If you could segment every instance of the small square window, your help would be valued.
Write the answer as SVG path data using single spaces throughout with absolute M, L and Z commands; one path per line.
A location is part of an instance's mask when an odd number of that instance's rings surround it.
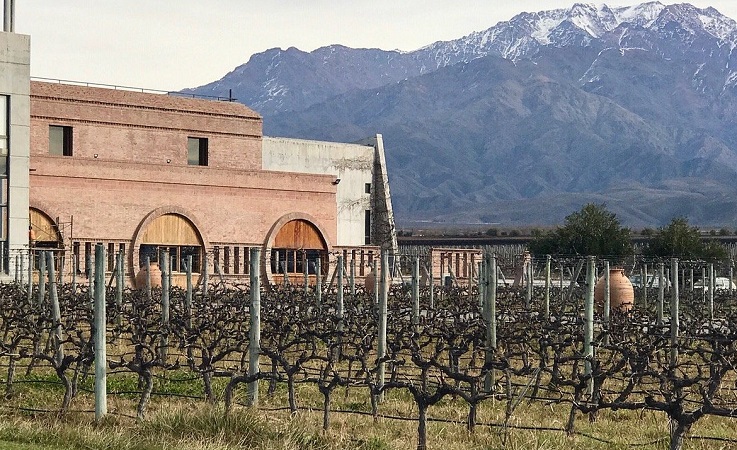
M 208 138 L 202 138 L 188 137 L 188 164 L 191 165 L 208 166 Z
M 49 154 L 61 156 L 72 156 L 73 152 L 73 134 L 72 127 L 66 126 L 59 126 L 51 125 L 49 128 Z
M 370 194 L 371 192 L 371 183 L 365 183 L 365 192 L 366 194 Z

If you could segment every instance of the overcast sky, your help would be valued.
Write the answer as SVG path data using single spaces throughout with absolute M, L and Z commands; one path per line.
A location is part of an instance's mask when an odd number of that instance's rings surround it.
M 16 3 L 16 32 L 31 35 L 32 76 L 166 90 L 177 90 L 201 85 L 216 80 L 249 59 L 250 55 L 275 47 L 287 48 L 291 46 L 307 51 L 331 44 L 341 44 L 352 47 L 413 50 L 436 41 L 455 39 L 476 31 L 484 30 L 521 12 L 570 7 L 573 0 L 271 0 L 23 0 Z M 691 0 L 692 4 L 701 7 L 713 6 L 727 16 L 737 19 L 737 0 Z M 632 5 L 642 1 L 613 0 L 605 3 L 611 6 Z

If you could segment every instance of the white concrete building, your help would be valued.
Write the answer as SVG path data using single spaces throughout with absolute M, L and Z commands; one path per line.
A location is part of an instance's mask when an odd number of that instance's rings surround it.
M 0 272 L 5 279 L 23 274 L 23 261 L 28 261 L 29 247 L 29 173 L 30 151 L 30 36 L 14 33 L 14 15 L 12 9 L 13 3 L 5 1 L 4 30 L 0 35 L 0 115 L 0 202 Z
M 366 245 L 374 245 L 396 250 L 396 235 L 387 175 L 382 135 L 377 136 L 352 144 L 273 137 L 263 137 L 262 148 L 262 165 L 264 170 L 335 175 L 337 188 L 336 198 L 338 215 L 337 245 L 346 247 Z

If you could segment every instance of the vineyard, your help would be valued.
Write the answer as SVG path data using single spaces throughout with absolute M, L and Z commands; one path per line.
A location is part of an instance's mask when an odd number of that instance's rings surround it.
M 593 288 L 596 272 L 606 269 L 605 262 L 588 259 L 552 260 L 553 267 L 566 265 L 577 276 L 564 286 L 547 276 L 545 286 L 498 287 L 494 256 L 486 254 L 478 281 L 468 286 L 420 287 L 416 271 L 408 277 L 410 284 L 391 284 L 384 269 L 374 291 L 344 281 L 342 273 L 318 291 L 314 286 L 261 286 L 256 275 L 249 286 L 210 286 L 208 290 L 170 288 L 132 290 L 100 278 L 91 292 L 86 285 L 56 285 L 53 275 L 30 291 L 23 284 L 0 284 L 0 358 L 5 376 L 5 407 L 21 411 L 31 409 L 63 416 L 74 410 L 75 399 L 92 384 L 130 387 L 107 391 L 95 389 L 96 403 L 103 404 L 107 395 L 131 399 L 130 417 L 144 422 L 153 395 L 172 395 L 223 405 L 224 415 L 243 407 L 259 408 L 259 400 L 285 391 L 285 407 L 295 415 L 302 407 L 298 387 L 313 386 L 321 396 L 322 428 L 330 430 L 333 415 L 350 413 L 332 407 L 336 394 L 354 392 L 366 399 L 366 409 L 353 412 L 384 419 L 383 405 L 387 397 L 401 392 L 414 403 L 418 450 L 442 444 L 427 442 L 432 407 L 450 399 L 465 404 L 465 428 L 472 433 L 494 429 L 505 443 L 516 409 L 523 401 L 565 407 L 570 412 L 560 432 L 576 435 L 577 420 L 595 421 L 603 411 L 656 411 L 671 432 L 663 438 L 673 450 L 681 448 L 694 423 L 711 416 L 737 417 L 737 305 L 733 290 L 679 290 L 679 261 L 667 261 L 674 282 L 668 287 L 637 289 L 635 307 L 627 314 L 614 310 L 595 311 Z M 24 404 L 15 395 L 19 385 L 33 379 L 48 379 L 48 373 L 64 388 L 57 405 Z M 504 405 L 504 420 L 491 424 L 479 420 L 479 411 L 491 402 Z M 198 386 L 191 392 L 154 390 L 163 380 Z M 708 437 L 728 445 L 737 445 L 736 438 Z M 104 328 L 95 325 L 95 315 L 103 311 Z

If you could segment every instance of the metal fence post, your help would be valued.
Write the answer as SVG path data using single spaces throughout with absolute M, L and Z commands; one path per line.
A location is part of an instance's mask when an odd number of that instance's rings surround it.
M 709 285 L 708 302 L 709 316 L 711 321 L 715 320 L 714 319 L 714 300 L 715 278 L 714 263 L 709 263 Z
M 491 364 L 494 359 L 494 354 L 497 346 L 496 335 L 496 308 L 497 286 L 497 268 L 495 255 L 486 253 L 484 256 L 485 274 L 485 296 L 483 314 L 486 325 L 486 337 L 485 364 Z M 495 375 L 493 369 L 489 369 L 484 381 L 484 389 L 487 393 L 491 391 L 495 382 Z
M 119 250 L 116 255 L 117 261 L 117 266 L 116 293 L 116 304 L 118 308 L 122 307 L 122 299 L 125 286 L 126 271 L 125 262 L 125 256 L 123 250 Z
M 679 289 L 678 282 L 678 258 L 672 258 L 671 262 L 672 292 L 670 307 L 671 341 L 671 362 L 670 360 L 671 367 L 677 366 L 678 352 L 679 322 L 679 297 L 678 293 Z
M 170 290 L 169 279 L 170 265 L 169 252 L 167 251 L 163 251 L 161 257 L 161 284 L 162 288 L 161 293 L 161 324 L 162 330 L 160 354 L 162 362 L 166 364 L 168 352 L 168 341 L 170 314 Z
M 551 278 L 551 255 L 546 255 L 545 276 L 545 283 L 544 306 L 544 310 L 543 312 L 545 320 L 549 320 L 550 316 L 550 300 Z
M 349 283 L 350 289 L 351 299 L 355 300 L 356 293 L 355 284 L 355 280 L 356 266 L 355 259 L 352 257 L 350 261 L 350 266 Z
M 27 289 L 27 298 L 29 305 L 32 299 L 33 283 L 32 270 L 33 272 L 33 251 L 29 247 L 28 256 L 27 276 L 28 278 L 27 283 L 28 288 Z
M 411 287 L 412 291 L 411 295 L 412 299 L 412 324 L 416 326 L 419 325 L 420 306 L 419 297 L 419 258 L 420 257 L 416 256 L 413 263 L 411 283 Z
M 486 272 L 488 269 L 487 264 L 484 258 L 484 254 L 482 254 L 482 260 L 478 264 L 478 281 L 477 285 L 478 293 L 478 304 L 480 308 L 483 308 L 485 300 L 485 295 L 486 284 L 488 280 Z
M 604 275 L 605 289 L 604 293 L 603 316 L 603 321 L 606 329 L 605 342 L 608 346 L 610 338 L 609 330 L 609 326 L 611 311 L 611 289 L 610 270 L 610 266 L 609 261 L 604 261 Z
M 429 254 L 430 262 L 429 261 L 428 279 L 429 289 L 430 287 L 429 296 L 429 308 L 433 311 L 435 306 L 434 297 L 434 275 L 432 259 L 432 250 Z
M 319 258 L 315 261 L 316 279 L 316 284 L 315 288 L 316 298 L 316 304 L 319 309 L 321 307 L 322 299 L 322 275 L 321 258 Z
M 586 358 L 585 363 L 585 373 L 588 377 L 592 375 L 592 359 L 594 355 L 593 349 L 594 331 L 594 299 L 595 275 L 595 258 L 590 255 L 587 259 L 586 290 L 584 324 L 584 343 L 583 356 Z M 593 379 L 589 379 L 589 394 L 593 393 Z
M 37 297 L 38 305 L 40 306 L 44 304 L 46 293 L 46 261 L 45 252 L 38 252 L 39 257 L 38 276 L 38 286 Z
M 525 309 L 529 312 L 531 305 L 532 297 L 534 282 L 534 269 L 533 260 L 531 256 L 527 268 L 527 281 L 525 299 Z
M 51 312 L 54 323 L 54 335 L 55 359 L 58 366 L 61 366 L 64 356 L 63 344 L 62 343 L 63 339 L 60 308 L 57 291 L 53 253 L 44 251 L 47 262 L 49 289 L 49 294 L 51 306 Z
M 641 278 L 642 282 L 643 296 L 643 307 L 647 309 L 648 303 L 648 268 L 647 264 L 644 264 Z
M 387 320 L 388 280 L 389 260 L 387 250 L 382 249 L 381 254 L 380 270 L 379 274 L 380 280 L 379 293 L 378 336 L 377 358 L 385 358 L 387 349 Z M 377 386 L 380 390 L 383 389 L 385 382 L 385 362 L 381 361 L 377 371 Z M 378 397 L 379 402 L 384 402 L 384 394 L 382 390 Z
M 95 379 L 94 386 L 95 408 L 95 420 L 99 422 L 107 413 L 107 403 L 106 368 L 107 364 L 106 349 L 106 314 L 105 291 L 105 247 L 101 244 L 97 244 L 95 248 L 94 321 Z
M 249 376 L 256 376 L 259 372 L 260 340 L 260 317 L 261 313 L 260 298 L 260 266 L 261 250 L 257 247 L 250 248 L 250 304 L 249 315 L 250 319 L 249 342 L 249 363 L 248 372 Z M 248 402 L 250 406 L 255 406 L 258 402 L 258 381 L 254 381 L 248 384 Z
M 336 259 L 337 281 L 336 292 L 337 296 L 336 301 L 337 301 L 336 308 L 336 315 L 339 321 L 338 328 L 341 332 L 343 328 L 344 302 L 344 262 L 343 255 L 339 254 Z
M 665 283 L 666 281 L 664 275 L 664 263 L 660 262 L 658 265 L 658 302 L 656 308 L 656 323 L 658 326 L 662 326 L 664 317 L 664 305 Z M 693 270 L 690 272 L 693 273 Z

